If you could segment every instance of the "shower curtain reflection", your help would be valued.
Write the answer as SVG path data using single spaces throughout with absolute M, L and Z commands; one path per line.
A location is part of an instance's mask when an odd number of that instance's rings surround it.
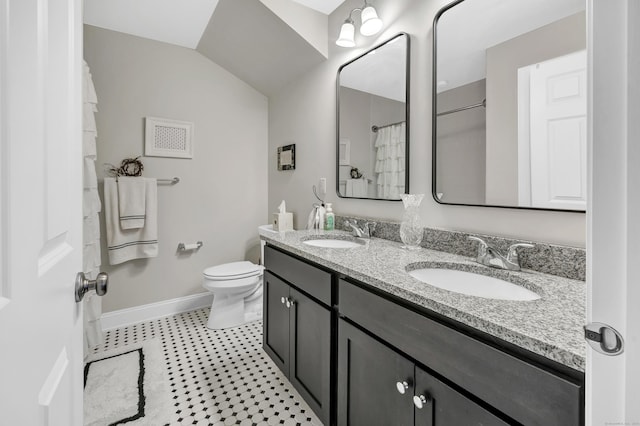
M 405 191 L 405 183 L 406 145 L 405 141 L 406 129 L 406 123 L 400 123 L 378 128 L 377 133 L 377 137 L 375 142 L 376 156 L 375 168 L 377 191 L 377 197 L 387 199 L 398 199 Z

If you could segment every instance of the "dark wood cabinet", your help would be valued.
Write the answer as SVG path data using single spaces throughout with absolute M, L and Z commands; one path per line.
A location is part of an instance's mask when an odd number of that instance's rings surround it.
M 415 388 L 413 398 L 415 410 L 415 426 L 447 426 L 451 425 L 464 426 L 506 426 L 510 424 L 474 402 L 424 370 L 416 366 L 415 371 Z
M 490 426 L 519 425 L 578 426 L 584 424 L 584 375 L 500 342 L 475 330 L 470 330 L 360 282 L 318 266 L 278 248 L 267 246 L 265 252 L 263 348 L 325 425 L 349 425 Z
M 270 272 L 265 272 L 263 280 L 264 285 L 263 300 L 263 329 L 263 343 L 265 351 L 268 353 L 274 362 L 282 371 L 287 372 L 289 364 L 290 352 L 289 344 L 290 338 L 290 311 L 284 302 L 289 296 L 290 286 L 283 281 L 275 277 Z
M 509 424 L 436 378 L 419 367 L 412 361 L 340 318 L 339 323 L 338 378 L 338 424 L 348 426 L 390 425 L 399 426 L 481 426 L 505 426 Z
M 289 296 L 295 303 L 292 307 L 290 318 L 290 355 L 289 380 L 313 409 L 325 424 L 329 424 L 331 391 L 330 384 L 331 336 L 331 311 L 308 297 L 292 288 Z
M 410 386 L 413 380 L 414 367 L 413 363 L 341 319 L 338 328 L 338 425 L 353 426 L 386 425 L 407 426 L 414 425 L 413 404 L 407 390 L 404 395 L 398 392 L 395 384 L 405 382 Z
M 341 318 L 346 318 L 408 358 L 432 371 L 475 399 L 516 424 L 555 426 L 578 426 L 584 424 L 584 375 L 541 365 L 487 343 L 384 297 L 356 284 L 341 279 L 339 283 L 339 312 Z M 474 407 L 469 409 L 479 420 L 484 418 Z M 435 399 L 436 412 L 444 405 Z M 474 424 L 475 423 L 453 423 L 448 424 Z M 338 411 L 343 410 L 338 402 Z M 488 422 L 483 424 L 502 424 Z M 339 343 L 344 343 L 340 336 Z M 439 416 L 446 418 L 446 413 Z
M 264 273 L 264 306 L 263 345 L 264 349 L 324 424 L 329 425 L 331 414 L 331 339 L 332 313 L 331 309 L 300 290 L 297 286 L 273 274 L 281 271 L 287 276 L 287 262 L 281 263 L 285 258 L 277 257 L 280 261 L 272 272 L 268 255 L 265 255 L 268 270 Z M 304 285 L 308 288 L 313 287 L 313 277 L 306 276 Z M 298 259 L 290 258 L 289 262 L 297 266 Z

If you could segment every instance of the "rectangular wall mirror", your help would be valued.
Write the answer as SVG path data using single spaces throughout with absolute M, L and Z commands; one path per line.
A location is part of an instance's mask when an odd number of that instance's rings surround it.
M 400 195 L 409 192 L 409 34 L 401 33 L 338 68 L 337 93 L 336 189 L 338 197 L 389 200 L 400 200 Z
M 585 0 L 457 0 L 441 9 L 434 20 L 433 79 L 433 197 L 440 203 L 451 204 L 573 211 L 586 211 L 586 109 L 587 101 Z

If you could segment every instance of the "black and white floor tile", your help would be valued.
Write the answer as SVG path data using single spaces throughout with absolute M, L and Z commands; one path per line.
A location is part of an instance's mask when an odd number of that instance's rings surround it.
M 243 326 L 224 330 L 209 330 L 206 326 L 209 309 L 202 309 L 106 332 L 105 343 L 95 350 L 96 353 L 154 338 L 161 339 L 171 402 L 173 406 L 171 418 L 166 420 L 168 425 L 261 425 L 322 425 L 319 420 L 262 349 L 262 325 L 260 321 L 250 323 Z

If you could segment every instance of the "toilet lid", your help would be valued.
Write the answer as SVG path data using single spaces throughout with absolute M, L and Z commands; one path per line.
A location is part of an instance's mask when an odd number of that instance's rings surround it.
M 261 274 L 264 268 L 262 265 L 257 265 L 247 261 L 240 261 L 238 262 L 232 262 L 211 267 L 204 270 L 204 275 L 209 278 L 226 279 L 239 279 Z

